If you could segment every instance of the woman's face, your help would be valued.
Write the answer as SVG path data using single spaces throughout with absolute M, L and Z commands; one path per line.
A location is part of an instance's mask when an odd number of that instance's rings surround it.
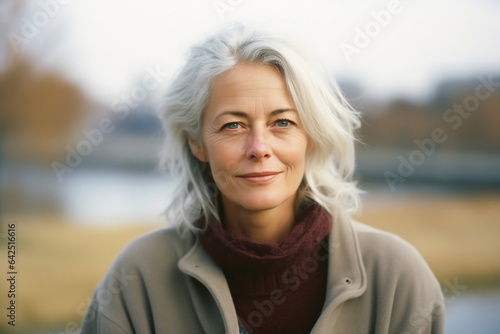
M 209 103 L 204 113 L 201 140 L 197 142 L 190 138 L 189 143 L 192 151 L 199 160 L 209 163 L 213 177 L 221 194 L 224 210 L 241 210 L 256 211 L 273 209 L 285 204 L 289 205 L 295 202 L 297 191 L 303 177 L 308 138 L 282 76 L 275 67 L 258 64 L 243 64 L 219 76 L 214 82 Z

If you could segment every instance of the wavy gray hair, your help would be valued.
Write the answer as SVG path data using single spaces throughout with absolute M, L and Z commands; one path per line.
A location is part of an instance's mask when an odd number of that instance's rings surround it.
M 161 113 L 165 131 L 165 145 L 161 153 L 161 165 L 179 182 L 166 210 L 167 221 L 178 226 L 182 234 L 198 229 L 194 224 L 201 216 L 212 216 L 219 220 L 218 204 L 218 190 L 212 177 L 207 163 L 200 162 L 192 153 L 188 144 L 188 135 L 198 140 L 201 134 L 202 116 L 211 94 L 211 85 L 215 78 L 242 63 L 254 63 L 272 65 L 280 71 L 290 92 L 304 127 L 313 144 L 306 158 L 304 179 L 300 187 L 299 205 L 313 200 L 331 213 L 336 209 L 342 209 L 352 213 L 359 208 L 359 190 L 352 180 L 355 164 L 354 146 L 355 142 L 354 130 L 360 126 L 358 114 L 349 105 L 335 82 L 327 75 L 325 70 L 317 67 L 296 48 L 283 39 L 264 33 L 258 32 L 240 24 L 233 24 L 223 28 L 206 41 L 193 47 L 185 64 L 174 78 L 166 92 Z

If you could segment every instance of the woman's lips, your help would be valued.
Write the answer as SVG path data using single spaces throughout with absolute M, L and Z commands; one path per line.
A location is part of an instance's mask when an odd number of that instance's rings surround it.
M 251 173 L 240 175 L 237 177 L 241 178 L 250 183 L 259 184 L 264 184 L 270 182 L 276 178 L 281 172 L 261 172 L 257 173 Z

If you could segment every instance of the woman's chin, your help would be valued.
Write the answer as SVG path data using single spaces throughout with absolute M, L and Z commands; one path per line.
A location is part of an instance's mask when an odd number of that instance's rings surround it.
M 240 200 L 237 206 L 241 208 L 246 211 L 250 211 L 254 212 L 259 211 L 264 211 L 271 210 L 277 208 L 287 202 L 292 197 L 286 197 L 273 195 L 269 195 L 259 194 L 260 195 L 248 197 Z

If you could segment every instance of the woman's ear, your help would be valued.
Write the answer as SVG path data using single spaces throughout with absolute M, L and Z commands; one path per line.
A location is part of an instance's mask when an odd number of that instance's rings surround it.
M 208 162 L 207 156 L 205 150 L 203 146 L 200 142 L 196 140 L 192 137 L 188 135 L 188 143 L 191 151 L 196 158 L 202 162 Z

